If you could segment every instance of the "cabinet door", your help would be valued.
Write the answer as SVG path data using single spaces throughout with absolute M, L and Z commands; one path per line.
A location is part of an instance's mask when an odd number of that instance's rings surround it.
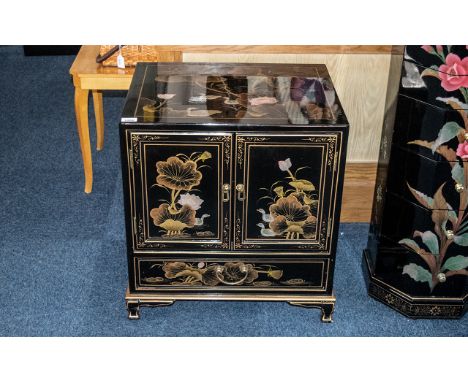
M 341 158 L 342 132 L 319 132 L 314 134 L 282 135 L 239 134 L 236 139 L 236 154 L 235 195 L 236 201 L 234 238 L 235 248 L 240 250 L 263 249 L 282 251 L 286 254 L 307 250 L 308 255 L 312 251 L 329 254 L 331 249 L 333 230 L 337 228 L 337 224 L 333 224 L 337 202 L 341 196 L 341 192 L 337 192 L 341 185 L 339 173 L 342 169 L 340 165 Z
M 154 132 L 129 130 L 126 135 L 126 141 L 129 165 L 128 170 L 131 224 L 131 233 L 134 250 L 146 250 L 161 249 L 170 250 L 208 248 L 229 248 L 229 204 L 231 141 L 231 134 L 217 134 Z

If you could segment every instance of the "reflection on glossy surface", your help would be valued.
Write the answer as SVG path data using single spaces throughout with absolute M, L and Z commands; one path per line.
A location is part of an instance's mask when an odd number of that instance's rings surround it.
M 238 64 L 234 66 L 226 64 L 167 64 L 159 63 L 137 68 L 136 76 L 138 81 L 142 83 L 138 93 L 129 94 L 129 99 L 133 98 L 135 108 L 123 117 L 135 117 L 145 122 L 177 123 L 268 124 L 294 125 L 303 124 L 340 124 L 346 121 L 325 65 L 264 65 Z

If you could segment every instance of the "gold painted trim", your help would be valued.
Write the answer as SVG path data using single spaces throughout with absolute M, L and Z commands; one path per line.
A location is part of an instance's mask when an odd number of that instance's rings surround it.
M 244 142 L 246 155 L 245 158 L 245 165 L 243 168 L 244 177 L 243 182 L 246 186 L 246 196 L 243 203 L 242 210 L 243 223 L 241 226 L 241 230 L 242 234 L 240 238 L 242 244 L 262 244 L 267 243 L 271 245 L 281 245 L 286 244 L 291 245 L 302 244 L 306 244 L 311 246 L 316 245 L 320 245 L 320 235 L 319 224 L 317 224 L 316 231 L 316 240 L 288 240 L 281 238 L 264 238 L 247 238 L 248 215 L 249 193 L 249 183 L 251 178 L 250 173 L 250 153 L 252 146 L 257 147 L 282 147 L 289 146 L 309 148 L 312 147 L 321 149 L 322 153 L 321 157 L 322 161 L 320 169 L 320 195 L 319 193 L 320 206 L 317 211 L 318 221 L 322 222 L 323 202 L 323 197 L 326 179 L 326 174 L 323 170 L 324 166 L 324 147 L 320 145 L 312 145 L 291 143 L 285 144 L 279 142 L 268 145 L 264 144 L 258 144 L 250 142 Z
M 147 294 L 132 293 L 127 289 L 125 297 L 126 300 L 139 300 L 140 303 L 162 302 L 166 301 L 185 300 L 207 300 L 230 301 L 277 301 L 282 302 L 325 303 L 332 304 L 336 303 L 336 298 L 333 294 L 329 295 L 316 295 L 312 296 L 288 294 L 274 294 L 276 295 L 251 293 L 245 294 L 241 293 L 231 294 L 216 293 L 212 294 L 205 293 L 201 294 L 192 293 L 188 294 L 182 293 L 166 294 L 156 293 L 151 295 Z
M 379 301 L 402 314 L 408 317 L 415 318 L 431 318 L 452 319 L 461 318 L 464 314 L 464 302 L 460 301 L 457 305 L 443 303 L 439 301 L 438 303 L 426 302 L 419 303 L 406 300 L 392 291 L 390 291 L 372 281 L 369 285 L 369 295 Z
M 143 171 L 144 176 L 142 179 L 142 190 L 144 190 L 145 199 L 142 208 L 145 215 L 145 219 L 143 219 L 144 232 L 144 239 L 145 243 L 168 243 L 172 244 L 185 243 L 205 243 L 222 244 L 222 234 L 223 210 L 223 206 L 219 188 L 217 195 L 217 206 L 218 206 L 216 219 L 217 225 L 217 237 L 208 239 L 192 238 L 189 240 L 173 240 L 155 239 L 149 236 L 149 228 L 146 224 L 146 222 L 151 222 L 148 199 L 148 184 L 146 175 L 146 171 Z M 220 144 L 209 144 L 185 142 L 170 143 L 166 142 L 156 143 L 150 143 L 142 142 L 143 161 L 142 166 L 142 170 L 147 168 L 147 160 L 146 156 L 147 152 L 146 148 L 149 146 L 156 146 L 193 147 L 212 147 L 216 149 L 218 161 L 217 165 L 218 169 L 217 176 L 218 184 L 223 184 L 222 173 L 222 157 L 220 154 Z
M 289 257 L 296 256 L 307 256 L 328 257 L 332 254 L 318 251 L 314 251 L 310 249 L 306 251 L 279 251 L 268 248 L 263 248 L 264 251 L 268 250 L 268 253 L 244 250 L 217 250 L 189 249 L 174 250 L 153 248 L 151 249 L 140 249 L 132 251 L 136 255 L 153 255 L 160 254 L 162 250 L 166 254 L 176 254 L 197 255 L 204 256 L 219 255 L 230 256 L 232 260 L 237 257 L 248 256 L 252 255 L 259 256 L 268 256 L 272 258 L 276 256 L 285 256 Z

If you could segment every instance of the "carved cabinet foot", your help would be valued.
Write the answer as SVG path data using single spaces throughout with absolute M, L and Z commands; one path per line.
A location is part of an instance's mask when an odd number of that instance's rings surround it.
M 148 300 L 144 301 L 140 300 L 135 300 L 129 299 L 131 300 L 127 300 L 126 307 L 127 305 L 128 317 L 129 319 L 134 320 L 140 319 L 140 307 L 162 307 L 171 305 L 175 302 L 172 300 L 161 301 L 159 300 Z
M 321 308 L 322 315 L 321 318 L 322 322 L 329 323 L 333 322 L 333 318 L 332 320 L 334 309 L 334 304 L 324 304 Z
M 334 310 L 334 307 L 335 303 L 326 301 L 322 302 L 303 302 L 289 301 L 288 303 L 291 305 L 306 308 L 317 308 L 321 309 L 321 321 L 325 323 L 329 323 L 333 322 L 332 318 Z
M 128 315 L 128 319 L 135 320 L 140 319 L 140 309 L 139 302 L 135 301 L 127 301 L 127 307 Z

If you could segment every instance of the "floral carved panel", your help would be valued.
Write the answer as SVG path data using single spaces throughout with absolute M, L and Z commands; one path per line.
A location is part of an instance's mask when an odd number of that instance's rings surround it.
M 229 248 L 229 234 L 224 227 L 227 214 L 221 196 L 221 187 L 225 177 L 229 179 L 230 151 L 231 135 L 205 137 L 201 135 L 186 136 L 134 134 L 132 140 L 133 156 L 137 155 L 135 170 L 135 208 L 136 222 L 135 226 L 136 246 L 140 248 L 165 248 L 169 245 L 175 245 Z
M 336 169 L 335 162 L 339 157 L 339 144 L 337 136 L 297 137 L 292 138 L 281 136 L 246 136 L 237 136 L 237 162 L 236 183 L 245 184 L 245 197 L 236 207 L 237 221 L 235 229 L 235 248 L 261 248 L 266 246 L 272 248 L 276 245 L 289 245 L 297 250 L 314 248 L 318 250 L 327 250 L 328 230 L 333 215 L 334 193 Z

